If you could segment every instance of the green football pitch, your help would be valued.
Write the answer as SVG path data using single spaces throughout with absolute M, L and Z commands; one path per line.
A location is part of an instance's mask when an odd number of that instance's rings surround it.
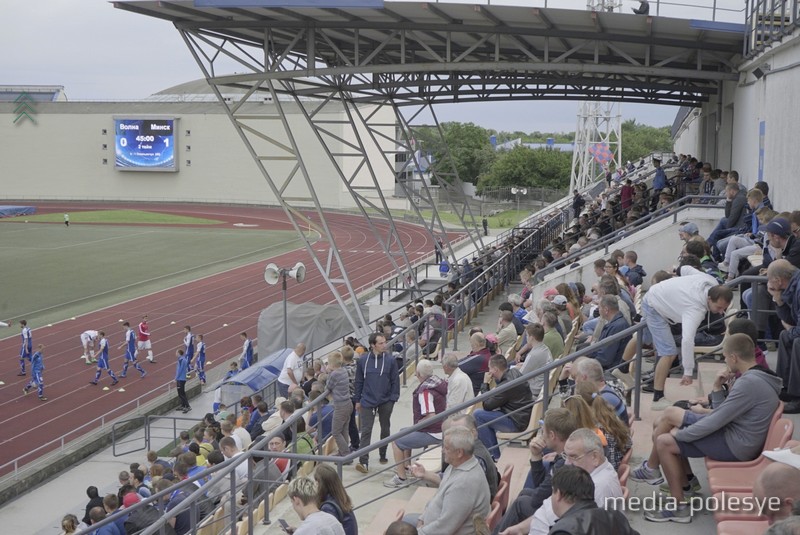
M 293 231 L 271 231 L 252 229 L 196 228 L 160 226 L 88 225 L 73 225 L 68 228 L 62 224 L 14 223 L 0 221 L 0 275 L 3 281 L 0 299 L 0 320 L 15 321 L 24 317 L 38 325 L 51 323 L 236 267 L 269 258 L 301 246 L 301 242 Z

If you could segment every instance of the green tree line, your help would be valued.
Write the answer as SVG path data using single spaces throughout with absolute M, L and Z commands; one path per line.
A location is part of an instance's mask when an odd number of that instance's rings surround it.
M 531 149 L 521 146 L 506 150 L 496 151 L 490 142 L 490 136 L 496 135 L 498 144 L 519 138 L 524 143 L 544 143 L 549 138 L 554 138 L 556 143 L 571 143 L 574 139 L 574 133 L 508 132 L 483 128 L 472 123 L 447 122 L 441 124 L 444 142 L 434 127 L 416 127 L 414 133 L 415 145 L 417 149 L 432 156 L 434 170 L 441 179 L 446 180 L 456 172 L 463 181 L 476 184 L 480 190 L 486 188 L 508 186 L 539 187 L 561 189 L 568 187 L 571 171 L 572 153 L 542 149 Z M 669 151 L 673 148 L 669 127 L 655 127 L 639 124 L 634 119 L 622 123 L 622 161 L 630 160 L 635 162 L 654 151 Z

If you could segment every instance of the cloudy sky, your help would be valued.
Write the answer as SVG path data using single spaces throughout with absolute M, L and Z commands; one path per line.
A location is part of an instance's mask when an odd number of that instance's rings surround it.
M 0 85 L 63 85 L 69 100 L 137 100 L 174 85 L 201 77 L 200 71 L 178 33 L 170 23 L 116 9 L 108 2 L 101 0 L 2 0 L 0 11 L 0 39 L 4 52 L 0 60 Z M 571 131 L 575 129 L 578 104 L 573 102 L 524 102 L 444 105 L 437 109 L 440 120 L 470 121 L 488 128 L 510 131 Z M 623 119 L 635 118 L 638 122 L 658 126 L 671 125 L 677 110 L 671 106 L 622 105 Z M 549 5 L 565 8 L 585 9 L 586 0 L 549 0 Z M 491 3 L 543 5 L 545 0 L 491 0 Z M 625 10 L 639 3 L 632 0 L 624 0 Z M 472 0 L 459 3 L 485 3 L 485 0 Z M 719 0 L 719 3 L 735 3 L 735 0 Z M 711 4 L 711 0 L 697 0 Z

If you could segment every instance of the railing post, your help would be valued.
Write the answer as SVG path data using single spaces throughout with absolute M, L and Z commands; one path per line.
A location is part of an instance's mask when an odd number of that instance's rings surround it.
M 643 359 L 642 355 L 643 349 L 643 343 L 642 336 L 643 330 L 640 330 L 636 335 L 637 340 L 636 343 L 636 355 L 634 361 L 636 363 L 635 378 L 634 401 L 634 418 L 640 421 L 641 386 L 642 368 Z

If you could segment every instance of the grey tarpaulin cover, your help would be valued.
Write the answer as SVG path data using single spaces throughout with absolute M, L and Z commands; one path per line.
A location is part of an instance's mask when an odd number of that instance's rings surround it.
M 312 303 L 305 303 L 299 304 L 287 303 L 288 327 L 288 346 L 293 348 L 298 342 L 304 342 L 309 351 L 351 334 L 353 329 L 347 318 L 338 305 L 323 305 Z M 258 338 L 258 355 L 271 354 L 283 348 L 284 335 L 283 302 L 277 302 L 264 309 L 259 316 L 257 332 Z M 351 315 L 355 316 L 354 307 L 349 307 Z M 368 312 L 364 306 L 363 311 L 364 317 L 368 317 Z
M 265 388 L 268 384 L 277 379 L 286 357 L 294 350 L 285 348 L 269 354 L 266 358 L 261 358 L 252 366 L 223 381 L 220 386 L 220 402 L 230 406 L 237 402 L 244 396 L 248 396 Z

